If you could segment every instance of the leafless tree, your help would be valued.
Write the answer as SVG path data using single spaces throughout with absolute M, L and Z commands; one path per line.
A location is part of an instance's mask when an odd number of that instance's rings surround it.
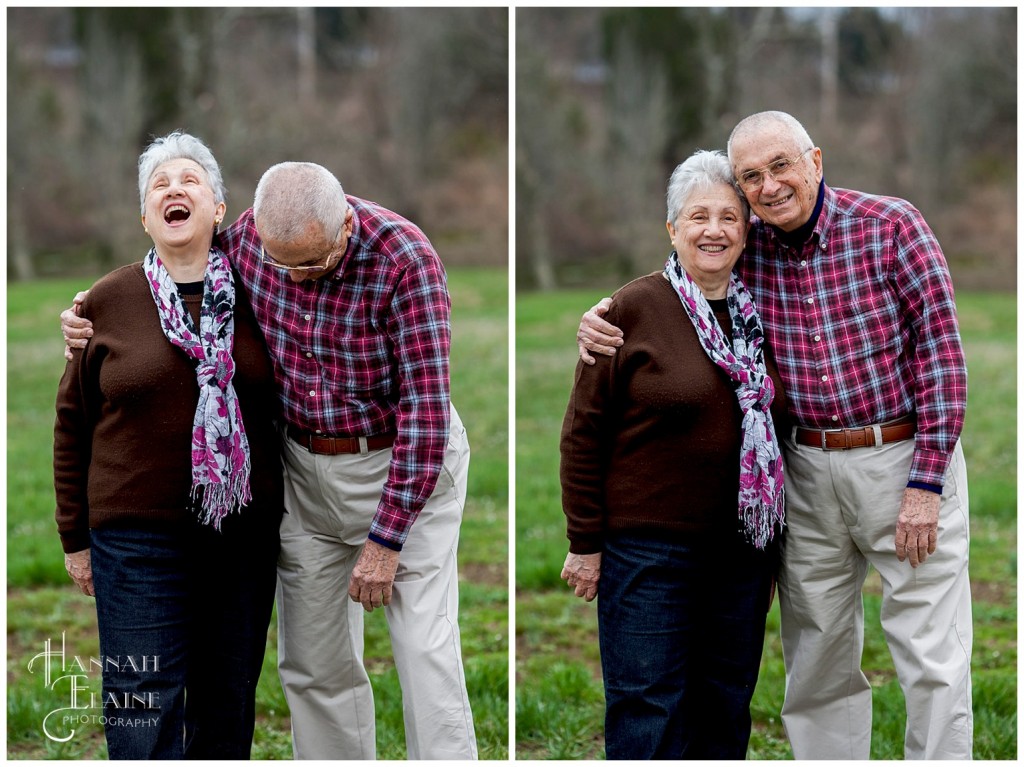
M 142 257 L 139 250 L 144 244 L 140 215 L 135 159 L 141 150 L 136 141 L 142 129 L 143 89 L 138 50 L 129 40 L 116 45 L 107 27 L 94 16 L 86 19 L 82 82 L 84 117 L 80 158 L 81 186 L 89 190 L 88 203 L 95 240 L 101 244 L 101 266 L 106 270 L 116 263 Z
M 668 139 L 669 115 L 667 87 L 664 75 L 655 65 L 645 62 L 631 41 L 623 40 L 616 47 L 616 59 L 612 63 L 608 103 L 609 129 L 605 180 L 608 193 L 614 201 L 615 223 L 611 233 L 631 275 L 640 274 L 657 267 L 667 247 L 664 226 L 664 192 L 667 179 L 662 162 Z

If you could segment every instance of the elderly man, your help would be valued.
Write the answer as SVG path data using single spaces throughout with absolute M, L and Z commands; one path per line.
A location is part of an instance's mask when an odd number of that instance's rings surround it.
M 882 578 L 881 619 L 906 701 L 906 759 L 971 759 L 973 730 L 970 667 L 972 636 L 968 559 L 968 499 L 966 469 L 959 441 L 966 404 L 966 373 L 950 277 L 941 249 L 920 213 L 905 200 L 831 188 L 823 182 L 822 154 L 796 119 L 782 112 L 763 112 L 740 121 L 729 138 L 728 154 L 738 183 L 756 214 L 738 270 L 754 297 L 786 387 L 795 426 L 786 443 L 785 464 L 788 530 L 779 585 L 787 687 L 782 716 L 796 759 L 869 758 L 871 728 L 871 686 L 860 667 L 863 644 L 862 586 L 870 563 Z M 584 361 L 592 360 L 586 349 L 609 354 L 621 343 L 621 332 L 599 319 L 607 300 L 583 317 L 578 338 Z
M 254 206 L 221 235 L 219 243 L 240 275 L 276 366 L 285 429 L 284 461 L 287 513 L 281 526 L 281 553 L 278 565 L 279 671 L 291 712 L 296 759 L 375 759 L 375 728 L 372 690 L 363 663 L 363 612 L 384 606 L 402 693 L 409 759 L 476 759 L 477 749 L 461 658 L 456 553 L 466 492 L 469 452 L 465 430 L 449 400 L 450 305 L 443 268 L 427 237 L 412 223 L 372 202 L 345 195 L 337 179 L 324 167 L 308 163 L 282 163 L 267 170 L 256 189 Z M 64 313 L 66 336 L 80 335 L 71 326 L 84 324 Z

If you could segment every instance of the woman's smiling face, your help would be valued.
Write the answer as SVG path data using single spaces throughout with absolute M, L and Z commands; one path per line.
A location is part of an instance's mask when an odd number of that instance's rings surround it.
M 743 214 L 744 210 L 736 191 L 731 185 L 717 184 L 707 190 L 695 190 L 679 211 L 676 222 L 667 225 L 671 240 L 683 268 L 709 298 L 724 298 L 730 274 L 744 248 L 748 224 Z
M 151 175 L 147 187 L 145 211 L 142 221 L 155 244 L 175 248 L 205 243 L 205 247 L 209 247 L 215 225 L 223 216 L 226 208 L 225 203 L 216 201 L 206 173 L 198 163 L 185 157 L 165 162 L 158 166 Z

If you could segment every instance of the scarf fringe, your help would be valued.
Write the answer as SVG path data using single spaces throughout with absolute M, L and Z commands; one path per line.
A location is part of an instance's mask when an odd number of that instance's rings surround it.
M 200 493 L 203 495 L 200 508 L 200 520 L 202 524 L 210 524 L 219 532 L 224 518 L 234 511 L 239 512 L 252 501 L 250 484 L 251 464 L 247 458 L 244 467 L 229 478 L 227 483 L 220 482 L 203 484 L 194 482 L 191 495 L 194 502 Z

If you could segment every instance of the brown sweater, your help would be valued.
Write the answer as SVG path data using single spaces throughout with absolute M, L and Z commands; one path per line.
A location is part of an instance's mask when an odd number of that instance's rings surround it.
M 740 431 L 742 416 L 731 380 L 708 358 L 678 297 L 661 272 L 631 282 L 617 292 L 606 319 L 623 330 L 625 343 L 613 357 L 598 355 L 594 367 L 579 363 L 561 434 L 561 486 L 571 552 L 582 554 L 602 551 L 605 531 L 629 530 L 663 531 L 668 535 L 716 532 L 726 534 L 739 529 L 738 508 Z M 786 400 L 774 362 L 766 353 L 767 366 L 777 391 L 771 409 L 780 440 L 786 429 Z M 730 337 L 732 325 L 725 300 L 710 302 L 721 327 Z
M 94 335 L 85 351 L 76 351 L 61 380 L 57 394 L 54 455 L 57 524 L 65 553 L 90 547 L 89 529 L 107 526 L 147 527 L 180 524 L 194 519 L 198 513 L 191 510 L 191 431 L 199 396 L 194 364 L 165 338 L 142 266 L 138 263 L 118 269 L 101 279 L 92 287 L 81 310 L 93 323 Z M 274 423 L 278 406 L 272 366 L 262 336 L 236 275 L 235 346 L 235 387 L 250 448 L 252 501 L 241 514 L 280 514 L 284 504 L 279 439 Z M 197 325 L 202 295 L 184 296 L 184 301 Z

